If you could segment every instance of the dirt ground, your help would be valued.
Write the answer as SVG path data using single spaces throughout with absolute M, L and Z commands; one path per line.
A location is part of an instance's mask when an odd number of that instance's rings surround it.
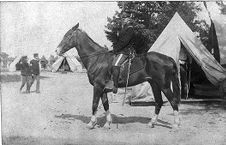
M 3 144 L 8 145 L 117 145 L 125 145 L 137 144 L 142 145 L 226 145 L 226 111 L 217 104 L 213 103 L 209 104 L 180 104 L 181 123 L 181 127 L 178 131 L 171 128 L 173 121 L 172 107 L 167 103 L 163 106 L 160 115 L 158 125 L 154 128 L 150 128 L 146 125 L 150 120 L 154 111 L 154 106 L 131 106 L 127 105 L 123 106 L 121 104 L 122 97 L 119 96 L 115 98 L 109 97 L 115 101 L 110 104 L 110 110 L 113 115 L 113 123 L 110 130 L 102 128 L 105 122 L 104 111 L 101 107 L 98 112 L 98 122 L 99 126 L 92 130 L 86 129 L 86 124 L 90 121 L 92 100 L 92 87 L 89 83 L 85 73 L 70 73 L 64 74 L 43 72 L 41 82 L 41 94 L 34 93 L 35 86 L 32 87 L 31 94 L 19 93 L 20 81 L 2 83 L 1 89 L 2 97 L 2 132 Z

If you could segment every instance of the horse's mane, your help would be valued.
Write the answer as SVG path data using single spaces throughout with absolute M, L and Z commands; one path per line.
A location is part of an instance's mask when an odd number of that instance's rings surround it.
M 102 49 L 103 50 L 108 51 L 108 50 L 97 43 L 84 31 L 81 29 L 76 29 L 83 34 L 93 43 L 98 47 Z

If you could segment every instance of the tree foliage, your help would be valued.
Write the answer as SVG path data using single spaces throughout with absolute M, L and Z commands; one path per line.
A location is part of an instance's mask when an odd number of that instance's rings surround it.
M 221 14 L 226 15 L 226 3 L 225 5 L 223 1 L 216 1 L 216 2 L 220 7 Z
M 7 59 L 9 56 L 7 53 L 3 52 L 0 53 L 0 58 L 5 59 Z
M 45 57 L 44 54 L 41 58 L 41 62 L 40 60 L 41 66 L 42 68 L 46 68 L 48 63 L 48 61 Z
M 123 2 L 118 2 L 118 5 L 121 11 L 120 12 L 116 11 L 114 16 L 111 18 L 108 17 L 107 21 L 108 21 L 107 25 L 105 26 L 107 29 L 105 32 L 108 39 L 113 43 L 115 42 L 116 38 L 116 33 L 122 29 L 122 20 L 126 17 L 130 17 L 135 28 L 137 28 L 144 39 L 146 44 L 150 47 L 155 41 L 166 26 L 169 22 L 175 13 L 178 12 L 183 19 L 193 32 L 198 32 L 205 45 L 207 37 L 207 30 L 208 26 L 205 21 L 201 21 L 196 19 L 197 13 L 201 8 L 193 2 L 183 2 L 179 1 L 175 2 L 171 1 L 172 2 L 162 1 L 125 1 Z
M 3 64 L 3 67 L 7 67 L 7 64 L 9 55 L 7 53 L 3 52 L 1 52 L 0 55 L 0 62 L 4 63 Z

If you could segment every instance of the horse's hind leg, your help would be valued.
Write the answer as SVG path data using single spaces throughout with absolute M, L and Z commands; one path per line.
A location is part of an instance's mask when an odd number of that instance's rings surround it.
M 174 122 L 173 126 L 174 128 L 178 128 L 180 125 L 179 112 L 178 112 L 179 110 L 178 105 L 179 107 L 180 99 L 178 96 L 174 96 L 174 94 L 169 86 L 167 89 L 164 89 L 162 90 L 165 95 L 169 101 L 173 109 L 174 117 Z
M 104 126 L 104 128 L 109 129 L 110 129 L 110 124 L 112 123 L 112 119 L 111 114 L 109 110 L 109 104 L 107 96 L 107 93 L 103 93 L 103 95 L 101 97 L 102 102 L 104 109 L 106 112 L 106 122 Z
M 162 96 L 161 94 L 161 90 L 157 84 L 158 83 L 153 82 L 149 82 L 152 87 L 153 92 L 155 101 L 155 110 L 154 115 L 148 125 L 153 128 L 154 126 L 157 122 L 159 113 L 160 113 L 161 108 L 163 104 Z
M 97 85 L 94 85 L 93 99 L 92 108 L 92 116 L 90 121 L 87 125 L 87 126 L 89 129 L 93 129 L 97 123 L 96 112 L 97 114 L 97 106 L 98 108 L 100 98 L 103 93 L 103 89 Z

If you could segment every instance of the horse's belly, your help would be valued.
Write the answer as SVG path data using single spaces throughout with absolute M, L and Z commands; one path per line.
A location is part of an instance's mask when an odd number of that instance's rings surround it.
M 150 79 L 151 79 L 151 77 L 147 75 L 147 74 L 144 68 L 134 73 L 129 75 L 128 86 L 134 86 L 141 83 L 146 81 Z M 119 87 L 125 87 L 126 85 L 127 80 L 128 78 L 128 74 L 126 75 L 120 75 L 119 82 Z

